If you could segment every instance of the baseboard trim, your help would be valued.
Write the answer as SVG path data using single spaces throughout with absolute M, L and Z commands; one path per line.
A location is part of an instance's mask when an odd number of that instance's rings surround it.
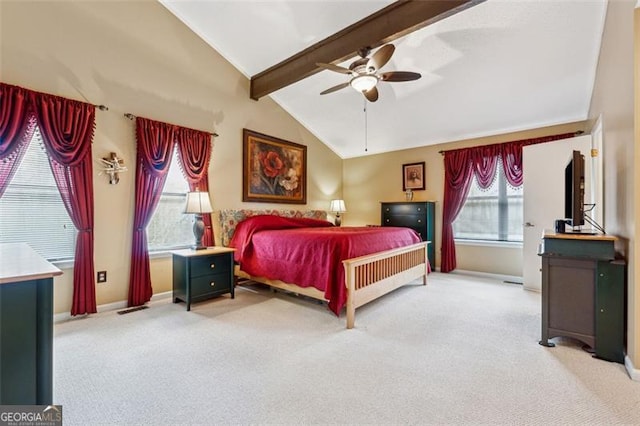
M 635 368 L 632 361 L 631 360 L 628 355 L 626 356 L 625 357 L 625 362 L 624 364 L 627 371 L 627 372 L 632 380 L 636 381 L 640 381 L 640 370 Z
M 99 305 L 97 307 L 97 313 L 102 313 L 126 308 L 128 303 L 125 299 L 120 301 Z M 75 317 L 71 316 L 70 312 L 64 312 L 62 313 L 54 314 L 53 319 L 55 323 L 77 318 L 84 318 L 90 314 L 81 315 Z M 149 303 L 152 304 L 163 301 L 172 297 L 172 291 L 165 292 L 159 293 L 153 295 Z
M 474 271 L 456 269 L 450 273 L 457 274 L 475 276 L 485 278 L 494 279 L 502 281 L 509 283 L 518 284 L 522 284 L 523 280 L 521 276 L 515 276 L 499 274 Z

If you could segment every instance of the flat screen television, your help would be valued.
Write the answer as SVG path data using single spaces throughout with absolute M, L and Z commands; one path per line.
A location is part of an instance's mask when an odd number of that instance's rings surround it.
M 585 182 L 585 158 L 580 151 L 574 150 L 571 158 L 565 169 L 565 219 L 567 224 L 574 227 L 584 225 L 585 221 L 584 204 Z

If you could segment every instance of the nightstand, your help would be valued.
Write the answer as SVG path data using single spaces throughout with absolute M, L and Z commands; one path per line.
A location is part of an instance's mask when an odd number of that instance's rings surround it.
M 216 297 L 229 292 L 234 299 L 234 261 L 233 257 L 234 249 L 221 247 L 214 247 L 201 250 L 184 249 L 172 252 L 173 258 L 173 302 L 184 301 L 189 312 L 192 303 Z

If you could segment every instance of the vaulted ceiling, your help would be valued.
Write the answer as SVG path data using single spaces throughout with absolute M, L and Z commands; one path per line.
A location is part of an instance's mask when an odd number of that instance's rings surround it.
M 380 72 L 397 70 L 419 72 L 423 77 L 415 82 L 378 82 L 379 98 L 377 102 L 365 102 L 362 94 L 348 87 L 330 94 L 319 95 L 324 89 L 349 81 L 349 75 L 323 70 L 270 93 L 272 98 L 342 158 L 347 158 L 578 121 L 587 118 L 595 76 L 607 5 L 606 0 L 486 0 L 394 40 L 396 51 Z M 231 1 L 159 0 L 174 14 L 246 76 L 251 78 L 337 33 L 347 27 L 391 5 L 392 1 L 316 1 L 294 0 Z M 346 67 L 358 57 L 353 55 L 336 64 Z

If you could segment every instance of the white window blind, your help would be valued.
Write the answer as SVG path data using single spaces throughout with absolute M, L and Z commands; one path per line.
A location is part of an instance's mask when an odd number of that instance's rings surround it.
M 186 201 L 186 195 L 189 190 L 187 182 L 181 171 L 176 149 L 174 149 L 173 156 L 168 174 L 159 203 L 147 228 L 148 251 L 161 251 L 187 247 L 194 244 L 195 239 L 193 232 L 193 215 L 183 213 Z
M 523 241 L 523 186 L 515 188 L 507 183 L 502 167 L 501 161 L 498 161 L 497 175 L 490 187 L 484 190 L 479 187 L 474 176 L 465 204 L 453 224 L 454 238 L 459 239 L 518 242 Z
M 0 200 L 0 243 L 7 243 L 23 242 L 28 244 L 43 257 L 50 261 L 67 260 L 73 259 L 75 251 L 75 244 L 77 231 L 65 208 L 54 180 L 47 155 L 43 146 L 40 133 L 36 127 L 33 138 L 11 182 Z

